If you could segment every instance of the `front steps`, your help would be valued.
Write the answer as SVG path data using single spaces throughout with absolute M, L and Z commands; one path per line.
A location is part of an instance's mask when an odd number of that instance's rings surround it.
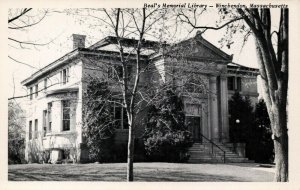
M 223 152 L 215 146 L 213 146 L 214 155 L 213 153 L 212 155 L 212 147 L 211 143 L 194 143 L 192 147 L 190 147 L 188 153 L 190 154 L 189 163 L 224 163 L 224 159 Z M 234 152 L 228 147 L 224 144 L 220 143 L 216 143 L 221 149 L 225 151 L 225 163 L 237 163 L 254 162 L 252 161 L 251 161 L 247 158 L 241 156 Z

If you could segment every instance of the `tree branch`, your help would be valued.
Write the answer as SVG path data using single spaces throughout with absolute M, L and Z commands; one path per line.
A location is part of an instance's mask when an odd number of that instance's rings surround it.
M 49 44 L 50 43 L 40 44 L 39 44 L 31 42 L 25 42 L 21 41 L 8 37 L 8 39 L 15 42 L 20 44 L 20 45 L 24 44 L 28 45 L 41 46 Z
M 33 26 L 41 22 L 46 16 L 48 12 L 46 11 L 42 18 L 41 17 L 38 21 L 31 24 L 27 24 L 23 26 L 13 27 L 7 27 L 10 29 L 21 29 Z
M 181 21 L 189 24 L 195 29 L 208 29 L 217 30 L 221 29 L 230 24 L 239 20 L 245 19 L 244 18 L 244 16 L 233 19 L 229 21 L 218 27 L 208 26 L 197 26 L 191 22 L 189 18 L 185 14 L 181 13 L 181 14 L 178 15 L 181 16 L 182 16 L 186 18 L 188 20 L 186 21 L 184 20 L 179 17 L 181 20 Z
M 36 67 L 31 66 L 31 65 L 17 60 L 8 55 L 8 57 L 12 60 L 16 62 L 27 66 L 38 70 Z
M 34 93 L 20 96 L 15 96 L 8 98 L 8 100 L 19 99 L 19 98 L 23 98 L 27 97 L 36 93 L 35 91 Z M 54 86 L 58 84 L 62 84 L 60 83 L 55 83 L 51 85 L 46 87 L 46 88 L 41 89 L 36 92 L 40 92 L 50 87 Z
M 14 22 L 13 21 L 18 19 L 24 15 L 31 10 L 33 9 L 31 8 L 27 9 L 26 7 L 20 14 L 10 19 L 8 19 L 8 23 Z

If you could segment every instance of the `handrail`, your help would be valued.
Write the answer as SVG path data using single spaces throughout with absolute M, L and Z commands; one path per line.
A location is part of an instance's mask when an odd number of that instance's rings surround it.
M 211 140 L 206 137 L 201 133 L 199 134 L 213 145 L 215 146 L 220 150 L 223 152 L 223 160 L 225 164 L 225 161 L 226 151 L 224 150 L 216 144 Z M 213 146 L 212 147 L 212 155 L 213 153 Z

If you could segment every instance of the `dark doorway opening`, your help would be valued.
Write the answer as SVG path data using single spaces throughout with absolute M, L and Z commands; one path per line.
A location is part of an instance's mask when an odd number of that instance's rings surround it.
M 192 134 L 194 142 L 202 142 L 201 127 L 201 117 L 199 116 L 186 116 L 186 122 L 188 126 L 188 129 Z

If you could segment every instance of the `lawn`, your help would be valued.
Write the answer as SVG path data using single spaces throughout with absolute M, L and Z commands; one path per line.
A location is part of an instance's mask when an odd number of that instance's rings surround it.
M 227 164 L 188 164 L 166 163 L 134 163 L 134 173 L 135 181 L 145 181 L 149 182 L 154 181 L 156 182 L 161 181 L 187 181 L 210 182 L 238 181 L 247 182 L 267 182 L 273 180 L 274 172 L 274 168 L 262 168 L 253 163 Z M 59 165 L 43 164 L 9 165 L 8 170 L 8 179 L 11 181 L 126 181 L 126 163 L 113 163 L 111 164 L 61 164 Z

